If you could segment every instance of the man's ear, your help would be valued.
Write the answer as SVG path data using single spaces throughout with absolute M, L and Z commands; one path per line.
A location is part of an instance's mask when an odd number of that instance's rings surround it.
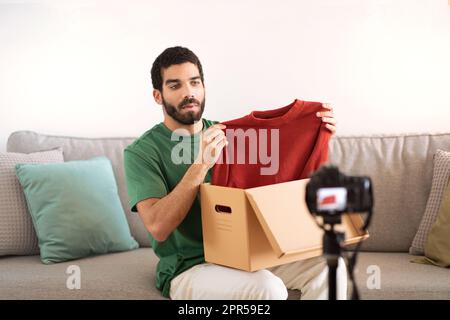
M 155 100 L 157 104 L 161 105 L 163 104 L 162 99 L 162 94 L 159 90 L 155 89 L 153 90 L 153 94 L 154 100 Z

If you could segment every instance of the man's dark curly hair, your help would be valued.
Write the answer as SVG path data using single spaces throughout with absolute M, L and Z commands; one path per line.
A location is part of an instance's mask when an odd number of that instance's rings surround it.
M 158 90 L 162 92 L 162 86 L 163 82 L 162 75 L 162 70 L 176 64 L 181 64 L 186 62 L 190 62 L 196 65 L 199 71 L 202 83 L 204 83 L 204 79 L 202 67 L 200 61 L 196 55 L 192 51 L 187 48 L 179 46 L 176 46 L 165 49 L 155 60 L 152 66 L 151 71 L 151 76 L 152 80 L 153 88 Z

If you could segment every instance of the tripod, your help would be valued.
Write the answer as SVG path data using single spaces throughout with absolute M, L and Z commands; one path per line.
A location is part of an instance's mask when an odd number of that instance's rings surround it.
M 327 261 L 328 269 L 328 288 L 329 300 L 337 300 L 337 269 L 338 265 L 339 257 L 341 257 L 341 243 L 344 239 L 346 235 L 342 232 L 339 232 L 334 229 L 335 224 L 339 224 L 341 221 L 341 217 L 339 213 L 335 215 L 329 215 L 324 217 L 324 225 L 329 225 L 329 229 L 324 228 L 323 243 L 323 253 Z

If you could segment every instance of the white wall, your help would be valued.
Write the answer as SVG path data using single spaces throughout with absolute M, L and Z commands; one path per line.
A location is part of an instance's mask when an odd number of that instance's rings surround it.
M 191 48 L 200 58 L 204 66 L 207 90 L 206 119 L 227 120 L 242 116 L 253 110 L 271 109 L 286 105 L 296 98 L 333 103 L 338 122 L 338 135 L 355 134 L 450 131 L 450 6 L 447 0 L 355 0 L 209 1 L 205 0 L 141 1 L 31 1 L 0 1 L 0 152 L 5 150 L 7 135 L 16 130 L 33 130 L 43 133 L 91 137 L 108 136 L 137 136 L 162 120 L 162 110 L 153 100 L 149 70 L 155 57 L 168 46 L 181 45 Z

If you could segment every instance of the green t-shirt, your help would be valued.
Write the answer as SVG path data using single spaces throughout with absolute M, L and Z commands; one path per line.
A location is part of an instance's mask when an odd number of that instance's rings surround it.
M 162 198 L 172 191 L 183 177 L 197 155 L 200 141 L 200 133 L 192 135 L 179 135 L 174 133 L 162 123 L 159 123 L 145 133 L 124 150 L 124 162 L 126 181 L 130 207 L 133 212 L 137 212 L 136 203 L 149 198 Z M 195 199 L 188 213 L 182 222 L 169 236 L 164 242 L 155 241 L 149 234 L 154 252 L 159 258 L 156 273 L 156 287 L 161 291 L 163 296 L 169 297 L 171 280 L 177 275 L 193 266 L 204 262 L 204 257 L 199 193 Z M 202 119 L 204 132 L 209 126 L 219 122 Z M 211 182 L 211 169 L 205 177 L 204 182 Z

